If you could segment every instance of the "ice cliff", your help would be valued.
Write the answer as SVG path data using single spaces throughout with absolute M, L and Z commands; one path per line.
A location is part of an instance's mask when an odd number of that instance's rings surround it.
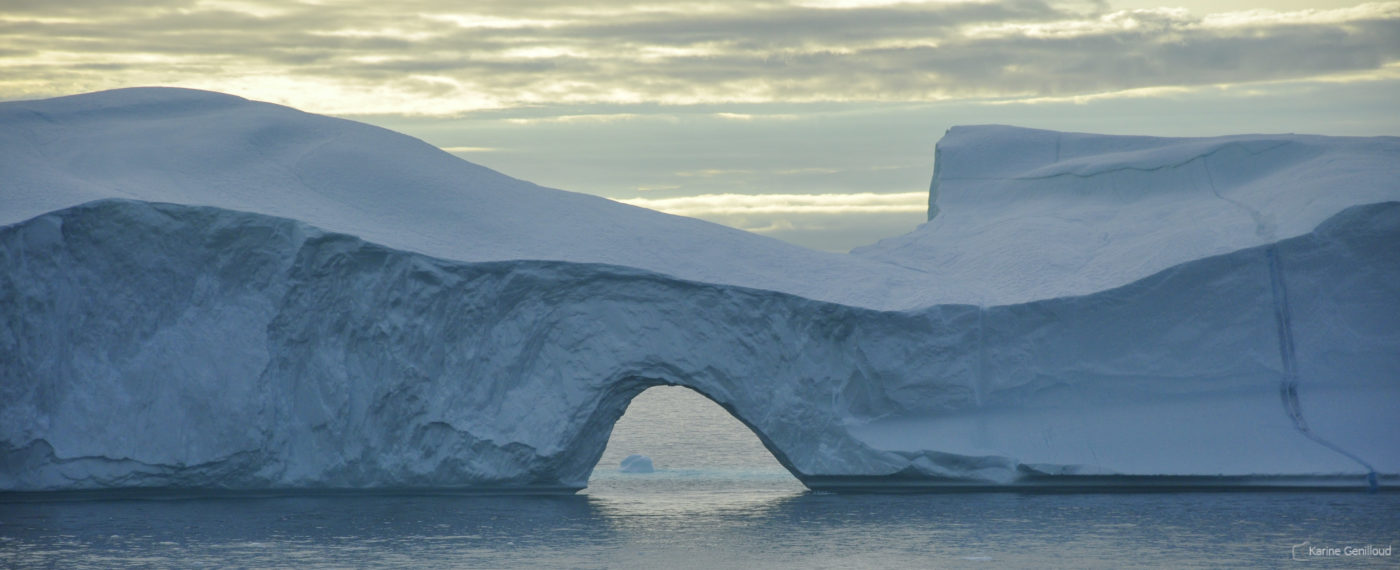
M 110 489 L 359 489 L 564 490 L 582 487 L 630 398 L 653 385 L 693 387 L 735 414 L 803 482 L 816 489 L 1093 487 L 1394 486 L 1400 469 L 1400 192 L 1400 139 L 1250 136 L 1199 139 L 1116 137 L 993 127 L 955 128 L 940 141 L 927 225 L 844 256 L 813 252 L 750 234 L 514 180 L 383 129 L 217 94 L 169 89 L 136 89 L 0 105 L 0 487 L 7 492 Z

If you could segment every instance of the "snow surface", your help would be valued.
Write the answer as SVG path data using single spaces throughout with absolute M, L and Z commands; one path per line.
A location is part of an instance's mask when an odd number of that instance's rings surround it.
M 1302 235 L 1349 206 L 1400 200 L 1400 137 L 1332 137 L 1297 135 L 1246 135 L 1195 139 L 1093 135 L 997 126 L 951 128 L 937 146 L 938 167 L 930 192 L 930 220 L 915 231 L 852 251 L 858 256 L 890 262 L 958 281 L 941 302 L 1003 304 L 1087 294 L 1123 285 L 1182 263 Z
M 808 249 L 701 220 L 670 215 L 593 196 L 544 188 L 469 163 L 412 137 L 357 122 L 309 114 L 285 107 L 210 92 L 165 88 L 134 88 L 53 99 L 0 103 L 0 171 L 5 175 L 0 190 L 0 226 L 98 199 L 114 198 L 204 206 L 293 218 L 324 230 L 349 234 L 390 247 L 459 261 L 554 260 L 631 266 L 686 279 L 783 291 L 815 299 L 891 310 L 932 303 L 924 274 L 881 263 Z
M 0 491 L 130 488 L 564 490 L 582 488 L 630 398 L 652 385 L 685 385 L 714 400 L 754 430 L 781 463 L 812 488 L 1317 485 L 1396 485 L 1400 465 L 1400 220 L 1398 139 L 1267 136 L 1184 139 L 1097 136 L 994 127 L 954 128 L 940 143 L 928 225 L 846 256 L 815 252 L 734 230 L 517 181 L 382 129 L 218 94 L 172 89 L 134 89 L 0 106 L 0 413 Z

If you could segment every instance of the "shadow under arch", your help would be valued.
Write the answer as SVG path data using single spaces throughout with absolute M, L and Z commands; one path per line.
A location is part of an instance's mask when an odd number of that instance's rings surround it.
M 624 375 L 612 383 L 599 402 L 577 440 L 570 447 L 576 451 L 576 462 L 584 465 L 584 481 L 591 479 L 604 456 L 618 422 L 627 412 L 636 398 L 651 388 L 662 387 L 683 388 L 724 410 L 728 417 L 739 422 L 758 440 L 770 458 L 774 460 L 797 482 L 801 482 L 803 476 L 793 465 L 785 452 L 758 426 L 743 416 L 733 405 L 722 398 L 717 398 L 702 387 L 662 377 L 637 375 Z

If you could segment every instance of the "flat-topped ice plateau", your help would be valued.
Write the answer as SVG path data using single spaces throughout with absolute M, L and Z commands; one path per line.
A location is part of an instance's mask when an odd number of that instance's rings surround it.
M 751 428 L 780 462 L 811 488 L 838 490 L 1393 488 L 1400 484 L 1400 247 L 1400 139 L 1278 135 L 1183 139 L 1090 135 L 994 126 L 955 127 L 938 143 L 928 222 L 910 233 L 842 255 L 816 252 L 733 229 L 522 182 L 456 158 L 418 140 L 374 127 L 214 93 L 149 87 L 0 105 L 0 492 L 99 491 L 556 491 L 582 488 L 631 397 L 654 385 L 686 385 L 720 404 Z

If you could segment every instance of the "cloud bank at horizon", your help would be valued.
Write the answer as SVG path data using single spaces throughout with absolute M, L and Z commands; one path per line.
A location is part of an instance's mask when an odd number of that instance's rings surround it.
M 1262 10 L 1201 15 L 1170 8 L 1111 11 L 1103 3 L 1062 5 L 1039 0 L 992 2 L 715 2 L 660 4 L 619 1 L 581 7 L 571 2 L 453 2 L 428 0 L 388 3 L 364 1 L 168 0 L 134 3 L 86 1 L 59 3 L 23 0 L 9 3 L 0 14 L 0 99 L 18 99 L 148 84 L 209 88 L 332 114 L 454 115 L 471 111 L 548 105 L 635 104 L 686 105 L 749 103 L 900 102 L 977 98 L 1027 100 L 1129 91 L 1315 78 L 1352 81 L 1400 76 L 1400 2 L 1376 2 L 1345 8 L 1277 12 Z

